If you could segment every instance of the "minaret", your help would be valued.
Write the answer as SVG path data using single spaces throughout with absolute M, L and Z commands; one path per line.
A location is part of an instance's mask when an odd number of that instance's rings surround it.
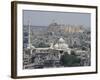
M 32 47 L 31 44 L 31 33 L 30 26 L 31 28 L 30 21 L 28 21 L 28 29 L 29 27 L 28 34 L 29 32 L 28 41 L 28 49 L 30 49 L 30 54 L 32 54 L 33 49 L 30 47 Z
M 29 28 L 28 33 L 28 47 L 30 50 L 31 45 L 30 36 L 31 31 L 30 30 L 30 21 L 28 19 L 28 30 Z

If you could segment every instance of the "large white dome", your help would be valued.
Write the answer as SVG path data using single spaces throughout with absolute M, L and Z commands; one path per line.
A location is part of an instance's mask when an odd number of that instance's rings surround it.
M 64 39 L 62 38 L 61 38 L 57 41 L 59 42 L 55 44 L 54 47 L 56 49 L 68 49 L 68 45 L 66 44 Z
M 61 43 L 65 43 L 65 40 L 62 38 L 60 38 L 58 42 Z

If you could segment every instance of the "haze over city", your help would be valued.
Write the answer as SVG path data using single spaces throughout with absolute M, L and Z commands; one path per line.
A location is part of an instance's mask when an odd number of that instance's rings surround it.
M 90 23 L 91 19 L 91 15 L 88 13 L 82 13 L 68 12 L 61 12 L 47 11 L 41 11 L 27 10 L 23 10 L 23 17 L 24 15 L 23 20 L 23 24 L 25 25 L 29 24 L 29 21 L 31 25 L 36 26 L 47 26 L 51 23 L 52 23 L 53 20 L 56 20 L 54 21 L 60 24 L 64 24 L 79 25 L 84 25 L 84 27 L 89 27 L 92 25 Z

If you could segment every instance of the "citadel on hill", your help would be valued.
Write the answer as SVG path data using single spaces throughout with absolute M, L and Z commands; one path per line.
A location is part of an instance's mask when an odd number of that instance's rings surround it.
M 69 32 L 73 33 L 78 32 L 84 32 L 83 28 L 82 30 L 82 25 L 76 25 L 64 24 L 59 24 L 55 22 L 56 23 L 51 23 L 49 26 L 48 30 L 51 31 L 57 31 L 61 30 L 65 32 Z

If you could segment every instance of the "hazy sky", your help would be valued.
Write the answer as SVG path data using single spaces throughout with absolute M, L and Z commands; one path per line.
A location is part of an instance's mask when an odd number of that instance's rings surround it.
M 81 25 L 85 25 L 86 27 L 90 27 L 90 25 L 91 15 L 88 13 L 82 13 L 68 12 L 59 12 L 45 11 L 41 11 L 27 10 L 23 10 L 23 24 L 26 25 L 30 22 L 31 25 L 46 26 L 48 25 L 55 20 L 55 22 L 59 23 L 60 24 L 76 24 L 77 26 L 77 24 Z

